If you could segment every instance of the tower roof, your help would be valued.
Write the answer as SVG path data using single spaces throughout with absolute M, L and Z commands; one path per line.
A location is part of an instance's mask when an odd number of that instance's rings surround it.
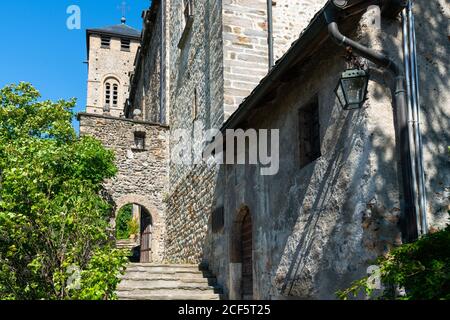
M 124 18 L 122 18 L 122 23 L 117 25 L 108 26 L 101 28 L 86 29 L 87 56 L 89 60 L 90 41 L 89 40 L 90 36 L 94 34 L 99 35 L 104 35 L 114 37 L 124 38 L 134 40 L 141 41 L 141 31 L 133 28 L 125 24 Z
M 121 23 L 121 24 L 103 27 L 102 28 L 88 29 L 87 31 L 87 35 L 95 34 L 115 36 L 129 38 L 139 40 L 141 36 L 141 31 L 140 31 L 129 26 L 124 23 Z

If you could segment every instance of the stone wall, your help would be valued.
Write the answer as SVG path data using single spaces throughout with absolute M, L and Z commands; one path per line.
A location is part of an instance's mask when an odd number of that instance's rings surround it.
M 201 129 L 220 128 L 225 120 L 232 114 L 243 100 L 267 73 L 268 65 L 267 0 L 251 0 L 195 1 L 193 24 L 188 31 L 184 26 L 182 0 L 168 1 L 168 38 L 170 113 L 169 118 L 171 130 L 170 145 L 172 154 L 178 151 L 184 164 L 171 162 L 169 178 L 170 186 L 167 218 L 170 222 L 168 226 L 168 235 L 167 256 L 172 262 L 209 260 L 213 250 L 212 246 L 215 236 L 207 233 L 212 210 L 223 204 L 222 191 L 216 182 L 222 179 L 222 173 L 216 168 L 208 168 L 204 165 L 192 165 L 194 149 L 205 145 L 200 135 L 196 135 Z M 313 13 L 310 9 L 307 21 L 291 13 L 283 22 L 290 20 L 297 28 L 306 27 Z M 289 11 L 288 4 L 281 1 L 275 14 L 284 15 Z M 185 141 L 176 134 L 178 129 L 188 129 L 190 141 Z M 176 147 L 180 142 L 187 147 L 180 152 Z M 296 31 L 288 34 L 293 37 Z
M 117 108 L 111 108 L 109 115 L 119 117 L 123 112 L 124 105 L 129 93 L 129 74 L 133 69 L 134 61 L 137 50 L 139 46 L 139 42 L 135 40 L 131 40 L 131 44 L 130 51 L 121 51 L 121 38 L 112 37 L 111 40 L 110 48 L 101 48 L 101 39 L 99 35 L 91 35 L 89 39 L 90 46 L 89 55 L 88 87 L 86 112 L 90 113 L 103 114 L 104 100 L 105 95 L 104 90 L 104 82 L 108 77 L 112 77 L 118 80 L 120 84 L 119 91 Z
M 80 114 L 80 134 L 93 136 L 101 141 L 104 146 L 114 151 L 116 157 L 115 162 L 119 170 L 115 178 L 105 182 L 104 186 L 116 205 L 116 210 L 129 203 L 139 204 L 144 207 L 151 213 L 154 225 L 153 244 L 153 261 L 163 261 L 164 249 L 165 221 L 165 206 L 163 200 L 167 196 L 168 176 L 168 128 L 153 123 L 89 114 Z M 134 147 L 134 132 L 145 133 L 146 144 L 144 150 L 139 150 Z
M 273 0 L 273 18 L 274 40 L 274 53 L 275 61 L 279 59 L 290 47 L 293 42 L 298 39 L 301 33 L 308 25 L 314 16 L 325 4 L 328 0 Z
M 160 83 L 161 71 L 161 47 L 162 43 L 161 32 L 161 10 L 158 10 L 157 17 L 153 23 L 151 33 L 152 31 L 150 42 L 146 44 L 147 48 L 146 56 L 144 56 L 143 69 L 143 75 L 145 80 L 143 84 L 144 86 L 145 105 L 144 109 L 145 119 L 152 122 L 160 122 L 160 105 L 161 87 Z
M 237 108 L 246 96 L 247 97 L 258 83 L 268 73 L 268 44 L 267 21 L 267 0 L 223 0 L 223 32 L 224 46 L 223 50 L 224 60 L 224 103 L 225 119 L 229 117 Z
M 237 290 L 240 282 L 239 268 L 231 258 L 237 213 L 244 206 L 248 207 L 253 219 L 253 257 L 254 291 L 256 299 L 336 299 L 335 292 L 349 286 L 352 281 L 364 276 L 376 257 L 401 244 L 402 238 L 398 225 L 403 199 L 399 182 L 399 160 L 392 102 L 393 79 L 390 74 L 372 65 L 368 101 L 360 111 L 342 111 L 333 92 L 341 73 L 346 67 L 342 49 L 329 41 L 303 69 L 303 75 L 281 88 L 276 101 L 272 106 L 262 106 L 246 124 L 251 128 L 280 128 L 280 172 L 274 176 L 260 176 L 258 166 L 227 166 L 224 178 L 217 181 L 217 187 L 224 185 L 225 226 L 222 231 L 208 236 L 211 246 L 210 266 L 230 297 L 239 297 Z M 432 229 L 443 228 L 448 221 L 450 175 L 446 150 L 449 141 L 450 95 L 446 89 L 450 84 L 445 72 L 450 50 L 446 33 L 445 12 L 438 3 L 432 4 L 424 0 L 416 3 L 416 14 L 419 63 L 421 83 L 421 110 L 428 198 L 428 219 Z M 381 19 L 381 30 L 375 29 L 373 12 L 369 12 L 361 21 L 357 33 L 347 35 L 379 50 L 383 50 L 401 65 L 401 22 Z M 298 132 L 299 128 L 298 110 L 308 104 L 314 97 L 318 98 L 321 130 L 321 157 L 304 168 L 300 168 Z
M 221 1 L 195 1 L 193 24 L 189 30 L 184 28 L 183 15 L 183 9 L 181 1 L 169 1 L 168 33 L 169 32 L 168 50 L 170 74 L 170 101 L 171 153 L 176 152 L 176 146 L 181 142 L 185 149 L 178 153 L 184 164 L 176 163 L 173 158 L 170 167 L 170 183 L 167 207 L 167 219 L 168 223 L 167 238 L 167 259 L 172 262 L 188 262 L 195 263 L 200 262 L 204 255 L 204 248 L 207 224 L 210 214 L 214 189 L 211 188 L 215 175 L 215 169 L 210 170 L 204 165 L 193 166 L 193 145 L 200 148 L 204 143 L 202 136 L 195 134 L 195 127 L 207 129 L 213 127 L 219 127 L 223 121 L 223 65 L 221 27 Z M 187 130 L 189 141 L 180 141 L 176 134 L 179 129 Z
M 146 13 L 144 19 L 143 43 L 137 59 L 135 68 L 136 72 L 134 76 L 136 88 L 133 96 L 129 98 L 133 102 L 132 109 L 140 109 L 143 113 L 141 118 L 154 123 L 161 123 L 161 118 L 160 114 L 161 110 L 161 58 L 162 34 L 161 11 L 160 1 L 154 1 L 152 6 Z

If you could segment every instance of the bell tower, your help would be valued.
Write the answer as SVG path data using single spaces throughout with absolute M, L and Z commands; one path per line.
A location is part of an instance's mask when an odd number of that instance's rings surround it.
M 115 117 L 122 117 L 124 108 L 129 92 L 130 73 L 134 68 L 134 61 L 140 44 L 141 32 L 125 24 L 126 20 L 123 16 L 120 24 L 96 29 L 87 29 L 87 40 L 88 81 L 87 88 L 87 103 L 86 112 L 92 114 L 108 115 Z

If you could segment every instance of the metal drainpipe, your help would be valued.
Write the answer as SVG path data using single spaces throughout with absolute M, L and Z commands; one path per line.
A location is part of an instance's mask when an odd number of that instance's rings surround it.
M 273 15 L 272 4 L 272 0 L 267 0 L 268 31 L 268 51 L 269 67 L 269 71 L 271 70 L 274 65 L 274 49 L 273 28 Z
M 166 113 L 165 108 L 165 100 L 164 96 L 165 86 L 165 72 L 166 74 L 165 65 L 165 0 L 161 0 L 160 7 L 161 5 L 161 38 L 160 61 L 160 102 L 159 121 L 161 124 L 165 124 L 165 118 Z
M 399 141 L 400 157 L 402 177 L 402 185 L 404 196 L 404 209 L 400 222 L 403 233 L 404 242 L 412 242 L 418 238 L 418 229 L 416 217 L 418 213 L 415 204 L 415 195 L 412 188 L 414 181 L 412 178 L 413 172 L 411 165 L 411 157 L 409 139 L 408 114 L 406 93 L 405 86 L 405 78 L 404 74 L 396 63 L 388 57 L 381 53 L 366 47 L 359 43 L 348 38 L 340 33 L 338 26 L 333 17 L 327 17 L 329 34 L 340 46 L 351 47 L 354 53 L 363 57 L 384 68 L 388 69 L 395 77 L 395 88 L 396 124 L 399 134 Z
M 415 30 L 415 21 L 413 11 L 413 0 L 410 0 L 408 4 L 407 11 L 410 55 L 411 63 L 411 83 L 413 102 L 413 119 L 415 142 L 417 177 L 417 181 L 419 193 L 420 217 L 419 224 L 421 228 L 420 232 L 422 235 L 427 233 L 428 231 L 426 212 L 427 202 L 426 198 L 425 179 L 423 160 L 423 146 L 420 125 L 420 108 L 419 81 L 417 61 Z
M 411 88 L 411 77 L 412 73 L 411 66 L 411 53 L 409 43 L 409 34 L 407 18 L 405 10 L 402 10 L 403 48 L 403 55 L 405 73 L 406 83 L 406 89 L 408 109 L 408 124 L 410 151 L 410 159 L 412 171 L 412 179 L 414 182 L 411 186 L 415 195 L 419 195 L 418 194 L 416 159 L 416 152 L 414 120 L 414 99 Z M 415 201 L 414 205 L 418 213 L 420 213 L 419 197 L 415 196 L 414 201 Z M 418 234 L 420 234 L 420 223 L 419 214 L 416 216 L 418 228 Z

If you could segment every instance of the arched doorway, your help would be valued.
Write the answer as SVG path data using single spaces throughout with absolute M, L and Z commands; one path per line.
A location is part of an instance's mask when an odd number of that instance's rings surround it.
M 133 255 L 130 260 L 133 262 L 141 262 L 141 249 L 145 250 L 144 252 L 144 263 L 148 262 L 159 263 L 163 262 L 164 254 L 164 234 L 165 230 L 164 221 L 160 215 L 160 211 L 156 209 L 152 201 L 146 196 L 135 194 L 129 194 L 113 200 L 115 204 L 115 217 L 117 217 L 120 208 L 128 204 L 132 204 L 136 208 L 133 215 L 135 218 L 137 223 L 135 244 L 133 248 Z
M 253 273 L 253 231 L 252 216 L 248 207 L 243 205 L 238 212 L 232 226 L 230 250 L 230 277 L 231 281 L 230 286 L 230 299 L 235 300 L 252 300 L 254 296 L 253 288 L 254 284 Z
M 115 226 L 116 245 L 120 248 L 130 250 L 130 254 L 129 258 L 131 262 L 149 263 L 153 261 L 153 218 L 149 211 L 144 207 L 138 204 L 131 203 L 122 206 L 116 215 Z

